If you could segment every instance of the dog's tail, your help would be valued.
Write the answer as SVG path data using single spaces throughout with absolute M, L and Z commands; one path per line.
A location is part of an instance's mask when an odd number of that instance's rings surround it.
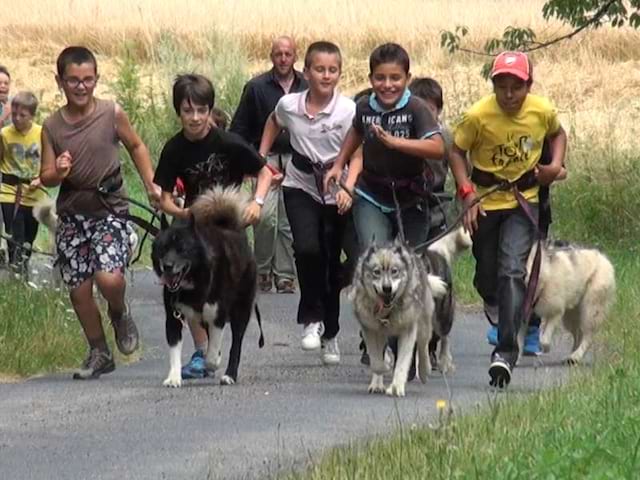
M 41 224 L 45 225 L 51 235 L 55 235 L 56 226 L 58 217 L 56 211 L 55 201 L 51 198 L 47 197 L 34 205 L 32 212 L 34 218 Z
M 434 298 L 438 299 L 442 298 L 446 295 L 448 291 L 448 287 L 446 282 L 440 277 L 432 274 L 428 274 L 428 284 Z
M 459 226 L 437 241 L 428 247 L 429 250 L 437 253 L 444 257 L 449 265 L 451 266 L 452 260 L 459 254 L 470 247 L 472 244 L 472 239 L 468 232 L 461 226 Z
M 198 197 L 192 206 L 191 210 L 198 225 L 215 226 L 219 228 L 230 230 L 242 230 L 245 226 L 243 218 L 243 213 L 249 202 L 249 197 L 248 193 L 241 190 L 237 187 L 229 187 L 225 188 L 217 186 L 212 189 L 208 190 Z

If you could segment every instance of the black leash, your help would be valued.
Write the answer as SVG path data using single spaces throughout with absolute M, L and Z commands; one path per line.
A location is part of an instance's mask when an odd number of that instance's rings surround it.
M 258 344 L 259 348 L 263 348 L 265 343 L 263 331 L 260 311 L 258 307 L 257 302 L 254 306 L 254 309 L 256 316 L 260 332 L 260 335 Z
M 55 258 L 56 254 L 48 252 L 43 251 L 31 245 L 27 244 L 21 244 L 13 239 L 13 237 L 5 234 L 6 233 L 0 233 L 0 237 L 4 239 L 9 243 L 10 243 L 19 249 L 23 250 L 27 250 L 34 253 Z

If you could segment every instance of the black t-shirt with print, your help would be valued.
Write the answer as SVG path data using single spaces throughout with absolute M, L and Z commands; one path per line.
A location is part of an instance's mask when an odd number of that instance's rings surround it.
M 245 175 L 256 175 L 265 163 L 255 149 L 242 139 L 239 135 L 217 128 L 213 128 L 203 139 L 194 142 L 187 139 L 181 131 L 169 140 L 163 148 L 153 181 L 160 186 L 162 190 L 172 192 L 178 177 L 184 182 L 186 195 L 185 203 L 188 207 L 197 196 L 207 189 L 217 185 L 227 186 L 240 185 Z
M 357 185 L 371 194 L 380 202 L 391 205 L 392 197 L 390 189 L 382 185 L 366 181 L 367 174 L 380 178 L 388 178 L 393 180 L 414 178 L 422 176 L 425 168 L 425 159 L 387 148 L 371 130 L 371 125 L 379 125 L 393 136 L 412 139 L 422 139 L 440 133 L 439 127 L 424 101 L 417 97 L 410 95 L 407 91 L 398 103 L 396 108 L 384 112 L 371 97 L 365 97 L 359 100 L 356 107 L 356 112 L 353 122 L 353 127 L 363 138 L 363 168 L 365 175 L 361 176 Z M 399 199 L 409 202 L 414 195 L 405 189 L 398 191 Z

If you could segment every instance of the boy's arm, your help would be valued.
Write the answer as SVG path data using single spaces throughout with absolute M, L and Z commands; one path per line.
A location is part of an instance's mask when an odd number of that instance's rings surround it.
M 148 195 L 149 199 L 152 204 L 158 202 L 161 196 L 161 190 L 159 186 L 153 183 L 153 168 L 149 152 L 147 148 L 133 128 L 124 110 L 116 103 L 115 112 L 116 129 L 118 137 L 125 146 L 131 157 L 142 180 Z
M 372 128 L 380 141 L 388 148 L 400 151 L 405 154 L 420 158 L 431 159 L 442 159 L 445 153 L 444 142 L 440 134 L 435 134 L 428 138 L 420 139 L 412 139 L 399 137 L 395 137 L 378 125 L 372 125 Z
M 278 123 L 273 112 L 269 116 L 265 124 L 262 135 L 259 148 L 259 153 L 263 158 L 267 156 L 272 147 L 275 140 L 280 133 L 282 128 Z
M 331 187 L 331 182 L 338 182 L 342 174 L 344 168 L 349 162 L 356 151 L 362 144 L 362 137 L 358 131 L 351 125 L 342 143 L 340 151 L 337 156 L 333 166 L 326 173 L 324 179 L 324 187 L 325 191 L 329 191 Z
M 344 183 L 345 189 L 340 188 L 336 194 L 336 202 L 338 209 L 338 213 L 342 215 L 347 212 L 352 205 L 353 199 L 353 190 L 356 184 L 358 178 L 363 168 L 363 164 L 362 147 L 359 147 L 350 159 L 347 177 Z
M 182 208 L 175 204 L 173 197 L 173 193 L 162 189 L 159 201 L 159 205 L 161 210 L 166 213 L 174 217 L 183 218 L 189 218 L 189 209 Z
M 547 137 L 551 156 L 551 160 L 549 165 L 538 165 L 536 173 L 536 178 L 541 185 L 549 185 L 556 179 L 561 180 L 560 175 L 564 175 L 563 178 L 566 177 L 566 171 L 563 167 L 567 143 L 567 137 L 566 132 L 561 125 L 554 134 Z
M 271 184 L 273 175 L 270 169 L 266 165 L 265 159 L 246 141 L 239 135 L 233 132 L 229 132 L 219 131 L 226 150 L 234 157 L 241 159 L 243 162 L 243 173 L 257 176 L 257 182 L 255 195 L 253 200 L 246 208 L 244 214 L 244 219 L 247 224 L 255 224 L 259 220 L 263 204 Z
M 254 224 L 258 222 L 265 199 L 271 184 L 272 177 L 273 175 L 270 169 L 265 165 L 258 171 L 256 190 L 254 199 L 247 207 L 244 213 L 244 219 L 247 224 Z
M 43 128 L 41 135 L 42 152 L 41 159 L 40 178 L 44 186 L 49 187 L 54 187 L 59 185 L 68 174 L 71 168 L 72 157 L 68 151 L 63 152 L 57 159 L 50 139 L 45 128 Z
M 475 188 L 469 177 L 467 172 L 466 151 L 460 148 L 454 142 L 449 153 L 449 164 L 457 186 L 458 195 L 463 204 L 464 214 L 463 223 L 465 230 L 472 234 L 478 229 L 478 223 L 477 219 L 478 215 L 486 215 L 480 203 L 474 203 L 476 200 L 476 195 Z

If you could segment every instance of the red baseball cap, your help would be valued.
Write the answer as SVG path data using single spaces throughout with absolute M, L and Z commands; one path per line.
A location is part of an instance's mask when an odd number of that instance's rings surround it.
M 527 55 L 523 52 L 511 51 L 507 51 L 501 53 L 495 58 L 490 75 L 491 79 L 500 74 L 510 74 L 515 76 L 524 81 L 528 81 L 531 76 L 531 66 Z

